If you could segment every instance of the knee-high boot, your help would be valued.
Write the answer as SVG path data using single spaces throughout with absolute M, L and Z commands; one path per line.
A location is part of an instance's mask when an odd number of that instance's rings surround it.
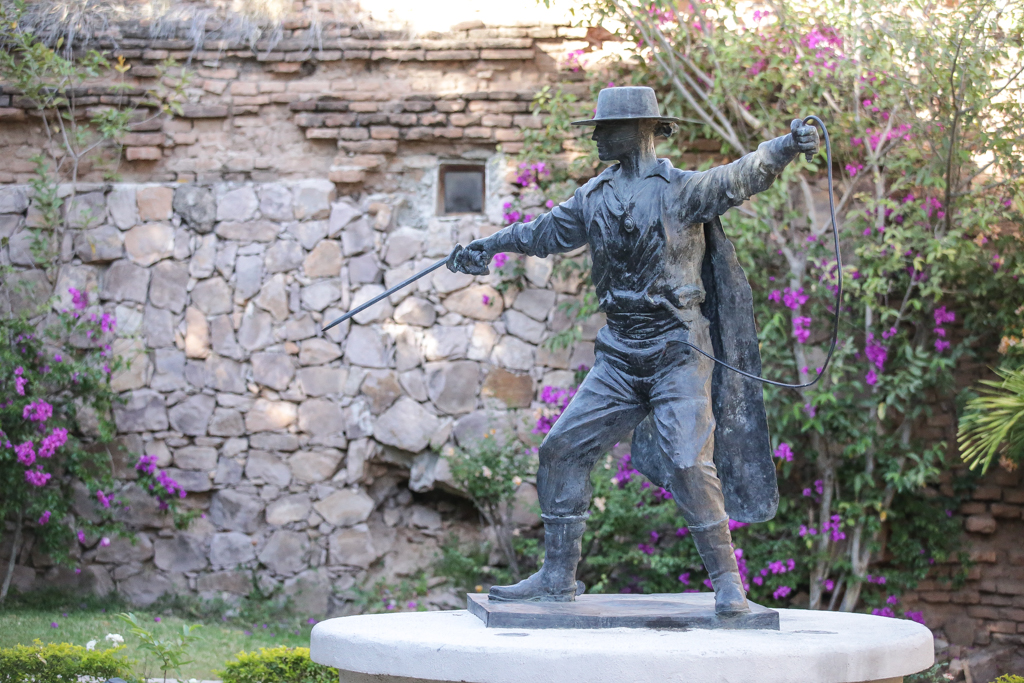
M 728 526 L 728 519 L 702 527 L 689 527 L 699 553 L 709 574 L 715 593 L 715 603 L 716 613 L 722 617 L 750 612 L 745 595 L 734 552 L 731 545 L 731 536 Z
M 581 557 L 581 540 L 584 532 L 586 516 L 543 516 L 545 535 L 545 561 L 540 570 L 526 579 L 512 586 L 492 586 L 489 593 L 489 599 L 499 601 L 566 602 L 573 601 L 577 595 L 583 592 L 583 584 L 575 579 L 576 569 Z

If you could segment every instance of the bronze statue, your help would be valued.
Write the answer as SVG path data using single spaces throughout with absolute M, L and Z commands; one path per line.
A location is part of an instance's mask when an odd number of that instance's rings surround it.
M 655 154 L 655 138 L 672 134 L 676 119 L 661 116 L 653 89 L 642 87 L 616 87 L 600 91 L 595 118 L 573 123 L 593 127 L 601 161 L 619 161 L 577 190 L 573 197 L 528 223 L 516 223 L 453 252 L 446 262 L 451 270 L 475 275 L 486 274 L 493 256 L 504 251 L 543 257 L 589 245 L 593 262 L 592 279 L 607 321 L 596 340 L 596 363 L 540 447 L 537 483 L 545 534 L 545 561 L 539 572 L 512 586 L 492 586 L 488 598 L 497 601 L 572 601 L 584 589 L 575 577 L 591 494 L 590 471 L 601 455 L 633 430 L 632 463 L 642 473 L 671 492 L 685 518 L 714 587 L 716 613 L 723 617 L 750 612 L 731 545 L 729 518 L 750 523 L 772 519 L 779 501 L 761 387 L 757 382 L 726 370 L 688 348 L 686 341 L 755 376 L 761 372 L 750 289 L 718 217 L 769 186 L 797 154 L 817 151 L 818 135 L 814 128 L 794 119 L 790 134 L 766 142 L 735 162 L 702 172 L 678 170 Z

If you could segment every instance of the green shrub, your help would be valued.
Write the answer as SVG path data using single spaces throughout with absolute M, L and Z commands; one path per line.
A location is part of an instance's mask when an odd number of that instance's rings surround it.
M 224 670 L 215 672 L 222 679 L 223 683 L 334 683 L 339 675 L 335 669 L 314 663 L 310 658 L 308 648 L 289 648 L 284 646 L 269 649 L 261 648 L 259 652 L 241 652 L 236 655 L 238 661 L 226 663 Z
M 994 680 L 993 683 L 1024 683 L 1024 677 L 1012 674 L 1006 674 Z
M 43 645 L 37 638 L 31 646 L 23 645 L 0 649 L 0 683 L 19 683 L 25 680 L 32 680 L 36 683 L 64 683 L 78 680 L 79 676 L 89 675 L 104 680 L 117 676 L 129 681 L 135 681 L 132 671 L 133 662 L 125 658 L 115 649 L 90 651 L 84 647 L 65 643 L 54 643 Z

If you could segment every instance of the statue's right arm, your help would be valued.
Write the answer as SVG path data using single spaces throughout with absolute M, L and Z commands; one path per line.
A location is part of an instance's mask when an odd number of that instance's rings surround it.
M 581 210 L 582 198 L 581 191 L 577 190 L 573 197 L 527 223 L 517 222 L 487 237 L 473 241 L 448 264 L 449 269 L 473 274 L 485 274 L 488 270 L 487 266 L 495 254 L 509 252 L 544 257 L 550 254 L 570 251 L 587 243 L 587 236 Z

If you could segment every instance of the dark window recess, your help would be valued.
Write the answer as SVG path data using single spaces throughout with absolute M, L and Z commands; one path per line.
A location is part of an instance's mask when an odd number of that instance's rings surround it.
M 440 176 L 440 194 L 442 213 L 447 214 L 474 213 L 482 213 L 484 209 L 485 183 L 484 176 L 484 168 L 480 166 L 462 166 L 450 165 L 441 167 Z

